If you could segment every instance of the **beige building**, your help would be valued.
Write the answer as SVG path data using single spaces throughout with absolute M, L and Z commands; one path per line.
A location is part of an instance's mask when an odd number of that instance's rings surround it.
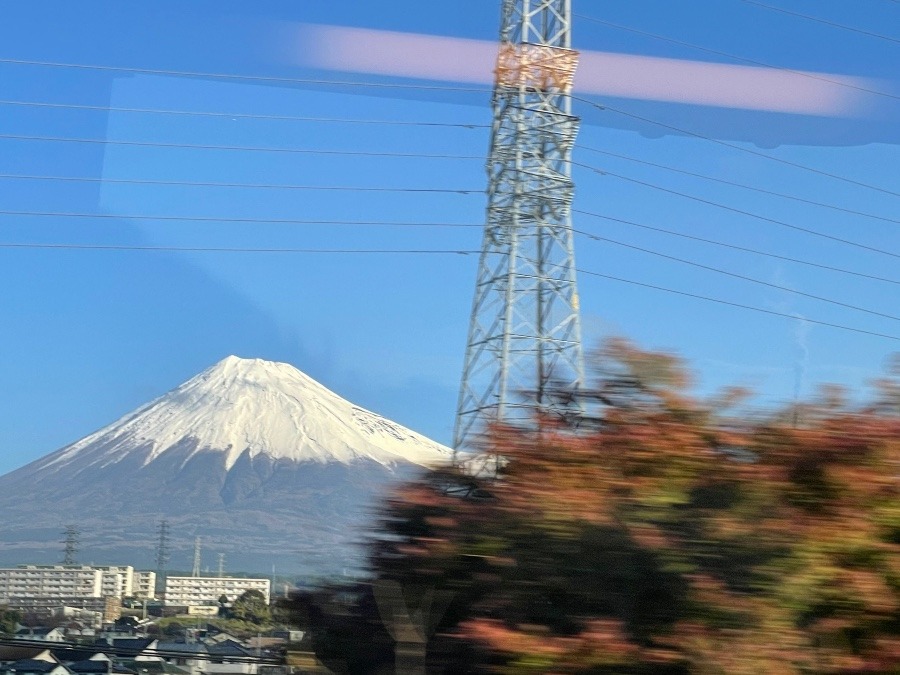
M 264 594 L 267 604 L 270 600 L 271 581 L 267 578 L 200 577 L 167 577 L 165 588 L 165 605 L 174 606 L 217 605 L 219 597 L 226 595 L 229 601 L 233 601 L 247 590 L 256 590 Z

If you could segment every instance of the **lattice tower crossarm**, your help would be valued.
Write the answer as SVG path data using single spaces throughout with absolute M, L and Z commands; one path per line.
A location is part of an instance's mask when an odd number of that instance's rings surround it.
M 488 165 L 488 205 L 456 419 L 453 447 L 458 451 L 473 450 L 486 426 L 495 421 L 526 425 L 534 418 L 535 408 L 552 414 L 558 405 L 550 391 L 551 385 L 576 391 L 583 383 L 583 361 L 571 215 L 574 187 L 571 176 L 571 155 L 580 122 L 571 112 L 570 94 L 578 57 L 571 47 L 571 0 L 504 0 L 493 103 L 493 129 Z

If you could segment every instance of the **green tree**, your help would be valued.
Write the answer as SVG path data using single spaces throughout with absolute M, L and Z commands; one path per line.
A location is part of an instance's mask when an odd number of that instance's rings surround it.
M 0 606 L 0 634 L 14 634 L 22 619 L 21 613 L 16 610 L 11 609 L 5 606 Z
M 271 617 L 270 610 L 263 593 L 254 589 L 250 589 L 245 591 L 233 602 L 230 613 L 232 618 L 253 623 L 259 625 L 268 623 Z

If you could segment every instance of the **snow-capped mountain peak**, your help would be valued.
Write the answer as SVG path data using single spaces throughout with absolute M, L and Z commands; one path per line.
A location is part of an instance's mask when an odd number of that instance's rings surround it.
M 177 446 L 185 463 L 194 454 L 213 451 L 221 453 L 226 472 L 242 457 L 264 455 L 273 460 L 349 464 L 358 460 L 371 460 L 386 467 L 405 462 L 429 467 L 449 459 L 452 451 L 404 427 L 350 403 L 289 364 L 229 356 L 178 387 L 97 432 L 39 461 L 36 470 L 79 470 L 111 466 L 138 453 L 143 466 L 149 465 Z M 185 446 L 192 449 L 184 455 Z

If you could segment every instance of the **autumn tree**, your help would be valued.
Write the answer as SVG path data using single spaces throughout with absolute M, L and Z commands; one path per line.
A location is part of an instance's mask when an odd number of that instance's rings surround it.
M 409 607 L 427 610 L 403 614 L 426 624 L 428 672 L 567 673 L 887 673 L 900 671 L 900 419 L 896 407 L 896 379 L 881 383 L 882 403 L 852 407 L 832 390 L 804 407 L 803 414 L 749 420 L 686 396 L 686 371 L 670 356 L 645 353 L 625 341 L 615 341 L 602 352 L 596 385 L 565 420 L 541 419 L 536 429 L 494 428 L 485 450 L 503 458 L 500 478 L 492 481 L 452 469 L 435 472 L 400 489 L 384 510 L 381 535 L 371 547 L 372 584 L 400 588 Z M 385 619 L 369 603 L 368 620 Z

